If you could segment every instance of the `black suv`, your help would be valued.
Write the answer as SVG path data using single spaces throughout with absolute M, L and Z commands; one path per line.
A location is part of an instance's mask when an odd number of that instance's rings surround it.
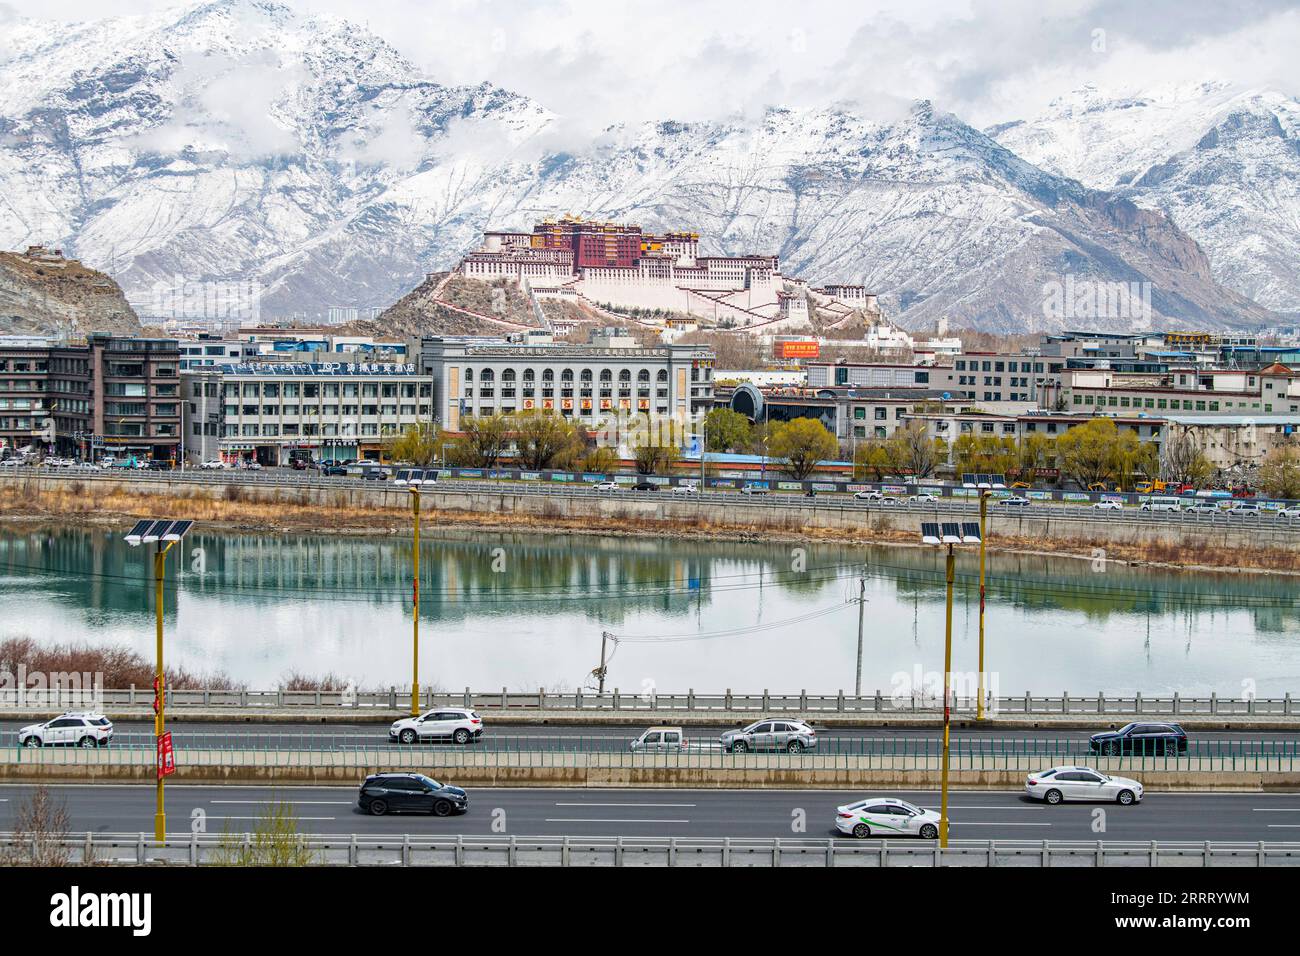
M 1188 737 L 1180 725 L 1167 723 L 1144 723 L 1134 722 L 1118 730 L 1095 734 L 1090 737 L 1090 752 L 1103 755 L 1157 755 L 1186 753 L 1188 749 Z
M 439 783 L 424 775 L 417 773 L 389 772 L 368 776 L 361 786 L 358 803 L 362 811 L 378 816 L 390 813 L 417 812 L 445 816 L 468 811 L 468 797 L 465 789 Z

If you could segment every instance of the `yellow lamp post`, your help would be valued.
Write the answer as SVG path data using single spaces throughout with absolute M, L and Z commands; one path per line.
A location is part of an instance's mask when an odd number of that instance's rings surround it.
M 190 520 L 144 519 L 137 523 L 124 538 L 131 547 L 156 543 L 153 558 L 155 605 L 156 673 L 155 678 L 155 731 L 159 765 L 157 769 L 155 827 L 155 840 L 159 843 L 165 842 L 166 832 L 165 801 L 165 777 L 172 770 L 162 764 L 163 754 L 162 743 L 165 732 L 165 711 L 166 691 L 164 673 L 164 651 L 163 632 L 165 560 L 167 552 L 186 535 L 194 523 Z
M 413 564 L 412 598 L 413 624 L 413 675 L 411 697 L 411 716 L 416 717 L 420 714 L 419 703 L 419 627 L 420 607 L 419 594 L 420 572 L 420 521 L 421 499 L 419 486 L 408 486 L 411 495 L 414 531 L 412 560 Z
M 986 556 L 985 538 L 987 515 L 987 507 L 991 492 L 983 491 L 980 496 L 979 545 L 979 604 L 978 627 L 978 687 L 977 720 L 982 721 L 985 717 L 985 577 Z
M 945 576 L 946 587 L 945 610 L 945 648 L 943 682 L 943 727 L 941 783 L 941 816 L 939 828 L 939 841 L 941 849 L 948 846 L 950 752 L 952 642 L 952 620 L 955 559 L 954 545 L 980 543 L 981 537 L 979 524 L 972 522 L 922 522 L 921 529 L 923 543 L 946 547 Z

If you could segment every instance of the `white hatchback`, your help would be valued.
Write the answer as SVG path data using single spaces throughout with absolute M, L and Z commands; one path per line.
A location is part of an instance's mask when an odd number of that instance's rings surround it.
M 1114 802 L 1127 806 L 1141 801 L 1144 793 L 1142 785 L 1137 781 L 1129 778 L 1108 776 L 1090 767 L 1078 766 L 1062 766 L 1030 774 L 1026 777 L 1025 792 L 1029 797 L 1054 805 L 1067 801 Z
M 868 797 L 836 809 L 835 828 L 842 834 L 861 839 L 873 836 L 911 836 L 929 840 L 938 839 L 940 814 L 932 810 L 922 809 L 904 801 L 885 797 Z

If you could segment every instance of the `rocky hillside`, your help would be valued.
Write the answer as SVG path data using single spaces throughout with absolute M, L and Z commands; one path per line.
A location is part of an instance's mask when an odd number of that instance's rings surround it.
M 84 266 L 75 259 L 67 259 L 50 251 L 29 251 L 29 254 L 0 252 L 0 334 L 34 334 L 79 335 L 97 331 L 121 334 L 138 334 L 141 330 L 139 319 L 126 300 L 120 287 L 109 276 Z
M 434 273 L 373 320 L 352 322 L 340 327 L 340 334 L 374 335 L 389 338 L 406 339 L 429 335 L 498 335 L 538 326 L 528 298 L 515 283 L 504 278 L 491 281 L 483 281 L 447 273 Z

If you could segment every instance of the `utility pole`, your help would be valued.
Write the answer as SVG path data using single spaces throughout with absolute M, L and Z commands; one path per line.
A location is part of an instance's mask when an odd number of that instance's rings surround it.
M 606 664 L 606 648 L 607 642 L 612 636 L 608 631 L 602 631 L 601 638 L 601 658 L 599 667 L 596 672 L 598 679 L 598 694 L 603 695 L 607 667 Z
M 855 690 L 855 697 L 861 697 L 862 662 L 863 654 L 863 638 L 865 595 L 865 572 L 859 579 L 860 589 L 858 601 L 859 605 L 856 667 Z

